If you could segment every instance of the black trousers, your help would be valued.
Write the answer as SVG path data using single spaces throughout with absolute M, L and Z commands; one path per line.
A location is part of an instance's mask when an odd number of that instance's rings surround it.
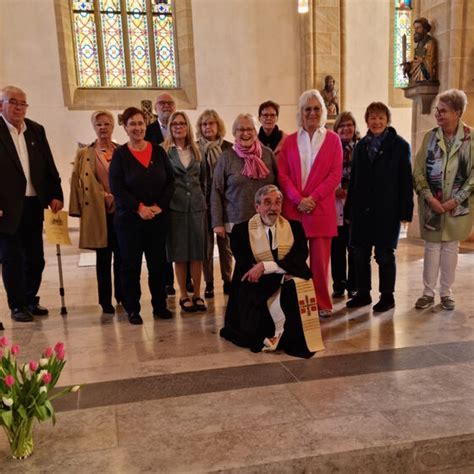
M 36 296 L 41 284 L 42 274 L 45 264 L 43 246 L 43 216 L 44 212 L 38 197 L 25 197 L 23 211 L 18 229 L 13 235 L 0 234 L 0 252 L 2 264 L 2 276 L 7 295 L 9 308 L 20 308 L 37 303 Z
M 114 294 L 117 302 L 122 302 L 122 290 L 120 270 L 121 260 L 119 248 L 114 226 L 113 221 L 114 217 L 113 214 L 106 214 L 107 224 L 107 247 L 96 249 L 96 272 L 98 287 L 98 292 L 99 304 L 103 306 L 112 304 L 112 277 L 111 273 L 112 255 L 113 255 Z
M 333 282 L 333 291 L 355 291 L 357 287 L 356 282 L 355 261 L 353 248 L 349 246 L 349 225 L 347 224 L 338 227 L 338 235 L 332 239 L 331 248 L 331 270 Z
M 124 218 L 116 218 L 114 222 L 121 255 L 121 267 L 122 299 L 124 307 L 128 313 L 140 311 L 141 286 L 140 282 L 142 258 L 145 254 L 148 271 L 148 283 L 151 295 L 151 300 L 154 312 L 159 312 L 166 308 L 165 276 L 166 254 L 166 225 L 165 218 L 160 215 L 151 220 L 143 220 L 137 215 Z
M 371 289 L 371 267 L 370 263 L 372 254 L 372 249 L 374 246 L 375 259 L 379 267 L 379 292 L 383 294 L 390 294 L 394 293 L 396 274 L 395 249 L 391 247 L 374 245 L 355 246 L 355 254 L 357 289 L 359 293 L 369 293 Z

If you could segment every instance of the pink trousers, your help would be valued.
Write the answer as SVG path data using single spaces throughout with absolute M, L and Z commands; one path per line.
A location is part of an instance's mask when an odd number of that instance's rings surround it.
M 310 238 L 309 241 L 310 267 L 313 274 L 313 279 L 317 300 L 319 310 L 332 310 L 332 300 L 329 291 L 329 270 L 331 250 L 331 237 L 318 237 L 314 238 Z

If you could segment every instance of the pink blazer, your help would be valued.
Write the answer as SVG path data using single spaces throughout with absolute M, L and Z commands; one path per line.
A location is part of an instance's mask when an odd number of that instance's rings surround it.
M 284 196 L 282 215 L 286 218 L 301 221 L 307 238 L 322 237 L 331 237 L 337 235 L 337 227 L 335 197 L 335 190 L 340 183 L 342 172 L 342 147 L 338 135 L 332 131 L 328 130 L 324 141 L 311 169 L 304 189 L 302 189 L 301 178 L 301 162 L 297 142 L 297 133 L 290 134 L 285 141 L 279 156 L 278 165 L 278 181 Z M 317 205 L 310 214 L 305 214 L 298 211 L 297 207 L 302 198 L 312 196 Z

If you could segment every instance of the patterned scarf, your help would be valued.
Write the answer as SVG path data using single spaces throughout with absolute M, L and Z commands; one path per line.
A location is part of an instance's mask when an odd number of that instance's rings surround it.
M 262 160 L 262 148 L 259 141 L 257 140 L 247 149 L 243 149 L 238 141 L 232 146 L 237 155 L 244 160 L 244 166 L 242 172 L 243 175 L 251 179 L 265 179 L 269 174 L 269 170 Z
M 341 186 L 343 189 L 347 189 L 349 183 L 351 171 L 353 150 L 355 146 L 355 140 L 351 140 L 349 141 L 342 141 L 343 153 L 343 170 L 342 175 Z
M 210 141 L 201 136 L 198 141 L 201 153 L 207 162 L 209 166 L 209 180 L 211 181 L 213 177 L 214 170 L 217 162 L 217 160 L 222 153 L 222 145 L 224 139 L 220 138 L 214 141 Z
M 267 135 L 262 127 L 260 127 L 258 138 L 261 143 L 265 146 L 269 147 L 274 152 L 276 148 L 281 140 L 283 133 L 276 124 L 269 136 Z
M 451 192 L 450 198 L 454 198 L 460 203 L 451 212 L 451 216 L 455 217 L 465 215 L 469 213 L 469 197 L 471 193 L 468 180 L 470 174 L 472 157 L 470 156 L 471 140 L 471 133 L 469 127 L 463 125 L 463 135 L 461 139 L 461 144 L 457 152 L 458 156 L 458 165 Z M 436 128 L 431 131 L 428 141 L 426 165 L 426 178 L 432 195 L 441 202 L 443 201 L 444 172 L 449 156 L 447 152 L 441 129 Z M 425 199 L 424 204 L 424 226 L 427 230 L 436 231 L 441 230 L 441 214 L 434 213 L 428 204 Z
M 369 159 L 372 164 L 384 140 L 388 134 L 388 127 L 380 135 L 376 136 L 369 130 L 366 136 L 366 143 Z

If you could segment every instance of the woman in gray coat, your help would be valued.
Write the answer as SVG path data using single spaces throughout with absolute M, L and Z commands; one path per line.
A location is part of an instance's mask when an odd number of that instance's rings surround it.
M 175 191 L 170 203 L 169 212 L 170 219 L 167 246 L 168 261 L 175 262 L 175 267 L 180 293 L 179 304 L 185 312 L 205 311 L 206 307 L 201 295 L 201 282 L 202 262 L 206 258 L 207 244 L 207 228 L 205 190 L 206 175 L 205 164 L 195 143 L 193 132 L 189 119 L 183 111 L 177 111 L 170 116 L 170 133 L 163 145 L 168 154 L 175 176 Z M 187 262 L 190 263 L 191 276 L 194 286 L 194 295 L 191 301 L 186 286 Z

